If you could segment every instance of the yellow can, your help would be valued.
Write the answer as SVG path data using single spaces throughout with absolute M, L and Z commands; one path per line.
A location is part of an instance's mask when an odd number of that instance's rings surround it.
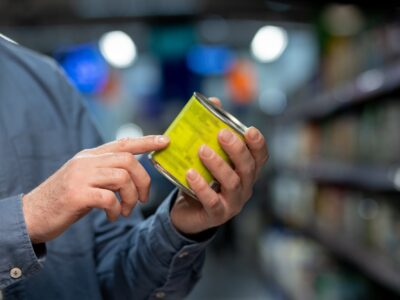
M 195 92 L 191 98 L 168 128 L 164 134 L 170 138 L 170 143 L 168 147 L 162 150 L 153 152 L 149 154 L 149 158 L 157 169 L 169 180 L 192 197 L 196 198 L 186 179 L 186 173 L 191 168 L 195 169 L 211 186 L 215 182 L 212 176 L 202 163 L 198 155 L 198 151 L 201 145 L 205 144 L 211 148 L 226 161 L 230 163 L 229 159 L 219 144 L 217 137 L 220 130 L 226 128 L 230 129 L 243 140 L 247 127 L 233 116 L 215 105 L 207 98 L 199 93 Z

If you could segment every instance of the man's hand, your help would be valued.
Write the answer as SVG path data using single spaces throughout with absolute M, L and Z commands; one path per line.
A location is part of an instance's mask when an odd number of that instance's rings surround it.
M 134 154 L 138 154 L 161 149 L 167 146 L 169 141 L 167 137 L 161 136 L 147 136 L 142 138 L 132 139 L 123 139 L 100 146 L 96 148 L 81 151 L 65 164 L 49 178 L 32 191 L 23 197 L 23 210 L 29 235 L 33 243 L 45 242 L 56 237 L 66 230 L 72 224 L 85 215 L 93 208 L 100 208 L 106 211 L 108 219 L 112 221 L 117 219 L 120 214 L 128 216 L 136 204 L 138 200 L 143 202 L 147 200 L 149 192 L 150 178 L 141 164 L 135 159 Z M 119 192 L 121 203 L 117 199 L 115 192 Z
M 261 168 L 266 162 L 268 158 L 268 153 L 266 144 L 263 136 L 258 129 L 251 127 L 245 132 L 245 143 L 235 134 L 226 128 L 219 133 L 218 139 L 221 146 L 228 155 L 233 163 L 233 168 L 210 148 L 204 145 L 199 149 L 199 157 L 220 185 L 220 192 L 214 191 L 200 175 L 193 169 L 189 170 L 187 174 L 187 180 L 190 186 L 198 198 L 198 200 L 192 198 L 181 191 L 171 211 L 172 222 L 177 229 L 184 234 L 196 234 L 208 229 L 221 225 L 239 213 L 244 205 L 251 196 L 254 183 Z

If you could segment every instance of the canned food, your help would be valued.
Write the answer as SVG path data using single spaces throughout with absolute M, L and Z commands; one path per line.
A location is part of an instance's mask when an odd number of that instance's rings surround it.
M 216 183 L 213 177 L 203 164 L 198 155 L 198 151 L 201 145 L 205 144 L 211 148 L 227 162 L 231 163 L 228 157 L 219 144 L 217 136 L 220 130 L 227 128 L 231 130 L 243 139 L 247 127 L 233 116 L 215 105 L 207 98 L 199 93 L 195 92 L 191 98 L 168 128 L 164 134 L 170 138 L 170 143 L 167 148 L 149 154 L 150 159 L 158 171 L 174 184 L 191 196 L 196 198 L 195 194 L 191 189 L 186 179 L 186 173 L 191 168 L 195 169 L 210 185 Z

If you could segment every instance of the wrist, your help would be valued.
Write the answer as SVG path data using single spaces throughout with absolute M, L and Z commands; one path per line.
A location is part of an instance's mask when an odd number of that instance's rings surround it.
M 177 232 L 186 237 L 190 238 L 191 236 L 195 236 L 200 234 L 203 232 L 208 230 L 208 228 L 199 228 L 197 225 L 196 227 L 189 225 L 191 224 L 186 224 L 186 226 L 183 226 L 180 221 L 176 221 L 177 218 L 174 217 L 174 213 L 175 212 L 171 211 L 170 216 L 172 225 L 173 225 Z
M 200 242 L 206 241 L 212 238 L 216 233 L 218 229 L 218 227 L 214 227 L 203 230 L 199 232 L 193 233 L 185 233 L 181 231 L 175 227 L 179 233 L 183 235 L 186 238 L 193 241 Z
M 30 199 L 29 194 L 25 195 L 23 195 L 22 200 L 22 207 L 26 226 L 28 234 L 31 240 L 32 244 L 37 244 L 42 243 L 45 241 L 44 240 L 40 238 L 38 233 L 37 226 L 35 219 L 38 219 L 33 216 L 33 210 L 30 204 L 31 204 L 32 201 Z
M 171 223 L 178 233 L 187 238 L 195 241 L 207 239 L 207 238 L 212 236 L 215 232 L 217 227 L 212 227 L 208 226 L 201 221 L 199 215 L 198 215 L 192 211 L 193 207 L 200 205 L 197 200 L 190 198 L 186 195 L 181 192 L 179 192 L 175 198 L 170 208 L 170 213 Z M 190 212 L 194 216 L 190 217 Z

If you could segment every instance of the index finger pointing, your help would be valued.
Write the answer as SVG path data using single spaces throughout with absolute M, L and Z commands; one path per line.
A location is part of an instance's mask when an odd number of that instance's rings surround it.
M 162 149 L 166 147 L 169 142 L 169 137 L 161 135 L 149 135 L 144 137 L 136 138 L 125 138 L 107 143 L 95 148 L 89 150 L 90 153 L 95 154 L 100 154 L 118 152 L 128 152 L 134 154 L 140 154 L 153 151 Z

